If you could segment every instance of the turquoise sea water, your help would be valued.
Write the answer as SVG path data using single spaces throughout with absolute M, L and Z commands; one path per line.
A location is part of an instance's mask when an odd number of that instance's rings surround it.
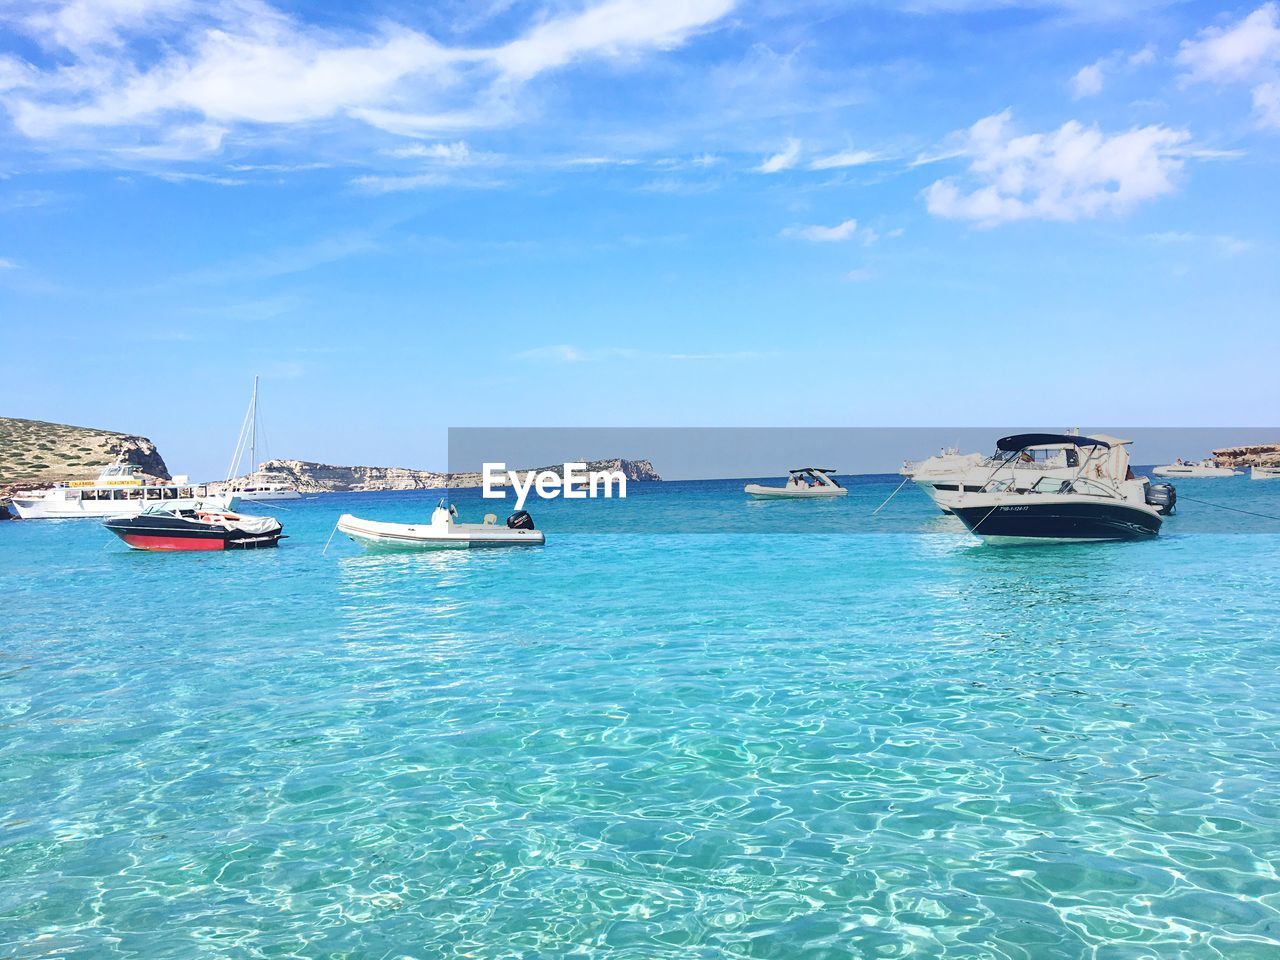
M 981 546 L 908 487 L 875 522 L 866 518 L 899 478 L 861 478 L 841 503 L 747 504 L 737 483 L 635 485 L 627 502 L 531 504 L 549 545 L 524 551 L 371 555 L 338 538 L 321 554 L 339 512 L 400 521 L 426 518 L 437 494 L 328 496 L 280 508 L 289 538 L 276 551 L 201 555 L 135 554 L 91 521 L 0 524 L 0 957 L 677 958 L 1276 958 L 1280 949 L 1280 524 L 1184 502 L 1156 542 L 1002 549 Z M 1280 486 L 1242 480 L 1179 482 L 1180 493 L 1280 515 Z M 459 505 L 469 520 L 490 509 L 468 494 Z

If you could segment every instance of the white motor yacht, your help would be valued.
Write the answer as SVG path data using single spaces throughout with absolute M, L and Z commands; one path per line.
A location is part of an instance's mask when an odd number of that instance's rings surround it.
M 429 523 L 408 524 L 366 520 L 345 513 L 338 520 L 337 529 L 355 542 L 369 549 L 398 550 L 455 549 L 542 545 L 545 539 L 542 531 L 535 529 L 532 519 L 526 511 L 520 510 L 510 516 L 505 525 L 498 525 L 495 514 L 488 514 L 481 524 L 456 522 L 458 517 L 456 507 L 449 505 L 442 499 L 434 510 Z
M 21 519 L 115 518 L 137 516 L 147 507 L 165 503 L 183 509 L 195 509 L 201 505 L 224 510 L 234 509 L 238 501 L 233 494 L 212 494 L 205 485 L 191 484 L 186 476 L 178 476 L 167 482 L 151 482 L 136 464 L 120 463 L 106 467 L 94 481 L 74 481 L 41 490 L 15 494 L 11 499 L 13 509 Z
M 1259 466 L 1255 465 L 1250 468 L 1250 476 L 1251 480 L 1271 480 L 1280 479 L 1280 466 Z
M 1076 465 L 1069 479 L 1046 473 L 1025 489 L 1017 484 L 1010 473 L 989 482 L 979 493 L 966 493 L 952 510 L 971 532 L 989 543 L 1070 542 L 1144 539 L 1158 535 L 1164 516 L 1173 512 L 1177 494 L 1169 484 L 1152 485 L 1141 478 L 1116 480 L 1110 468 L 1115 447 L 1105 438 L 1024 433 L 1000 439 L 996 450 L 1012 463 L 1030 448 L 1053 443 L 1074 448 Z
M 1067 443 L 1051 442 L 1029 446 L 1012 457 L 999 451 L 987 458 L 979 454 L 960 455 L 952 451 L 916 464 L 905 464 L 902 472 L 924 490 L 944 513 L 951 513 L 967 494 L 980 492 L 992 481 L 997 470 L 1017 488 L 1028 489 L 1044 476 L 1070 480 L 1079 464 L 1079 451 L 1072 445 L 1078 435 L 1071 434 L 1042 434 L 1047 437 L 1067 437 Z M 1130 462 L 1124 448 L 1129 442 L 1102 435 L 1097 436 L 1116 448 L 1104 464 L 1094 464 L 1095 469 L 1103 469 L 1112 479 L 1125 480 Z
M 1217 478 L 1237 476 L 1238 472 L 1231 468 L 1218 466 L 1213 460 L 1208 458 L 1197 461 L 1185 461 L 1179 458 L 1174 463 L 1156 467 L 1152 471 L 1154 475 L 1161 477 L 1181 478 Z
M 848 491 L 834 479 L 835 470 L 828 468 L 805 467 L 791 469 L 787 483 L 781 487 L 773 487 L 756 484 L 749 484 L 744 487 L 744 492 L 756 499 L 813 498 L 845 497 Z

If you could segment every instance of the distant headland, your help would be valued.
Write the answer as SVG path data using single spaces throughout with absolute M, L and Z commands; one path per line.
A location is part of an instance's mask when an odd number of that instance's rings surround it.
M 1269 467 L 1280 466 L 1280 443 L 1268 443 L 1236 446 L 1212 450 L 1212 455 L 1216 465 L 1240 469 L 1254 466 Z
M 172 478 L 166 463 L 153 442 L 144 436 L 94 428 L 15 418 L 0 418 L 0 501 L 19 491 L 45 487 L 53 484 L 95 480 L 105 466 L 117 463 L 132 463 L 158 482 Z M 450 473 L 396 467 L 342 466 L 290 459 L 274 459 L 261 464 L 252 479 L 293 486 L 301 493 L 345 492 L 480 487 L 480 472 Z M 608 459 L 587 462 L 589 470 L 620 470 L 629 481 L 661 480 L 649 460 Z M 561 472 L 562 466 L 537 468 Z M 220 482 L 209 485 L 215 490 L 226 485 Z
M 481 472 L 448 473 L 397 467 L 341 466 L 296 460 L 276 459 L 264 462 L 251 478 L 255 482 L 282 483 L 304 493 L 352 492 L 479 487 L 481 483 Z M 621 471 L 628 481 L 656 481 L 661 479 L 649 460 L 607 459 L 586 462 L 588 471 Z M 552 471 L 562 476 L 563 464 L 533 469 Z M 238 478 L 231 483 L 238 484 L 250 478 Z

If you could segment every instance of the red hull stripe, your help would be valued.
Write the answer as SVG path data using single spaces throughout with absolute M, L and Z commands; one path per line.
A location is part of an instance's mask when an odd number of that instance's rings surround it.
M 126 534 L 122 538 L 128 545 L 139 549 L 177 551 L 220 551 L 224 549 L 224 541 L 216 538 L 186 538 L 175 536 L 165 536 Z

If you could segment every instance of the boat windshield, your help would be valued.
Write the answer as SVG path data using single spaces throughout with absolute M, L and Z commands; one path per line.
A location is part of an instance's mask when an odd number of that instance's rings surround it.
M 1041 477 L 1031 488 L 1032 492 L 1050 494 L 1072 494 L 1101 497 L 1114 499 L 1118 497 L 1118 493 L 1109 486 L 1084 478 L 1077 478 L 1073 480 L 1067 480 L 1051 477 Z

